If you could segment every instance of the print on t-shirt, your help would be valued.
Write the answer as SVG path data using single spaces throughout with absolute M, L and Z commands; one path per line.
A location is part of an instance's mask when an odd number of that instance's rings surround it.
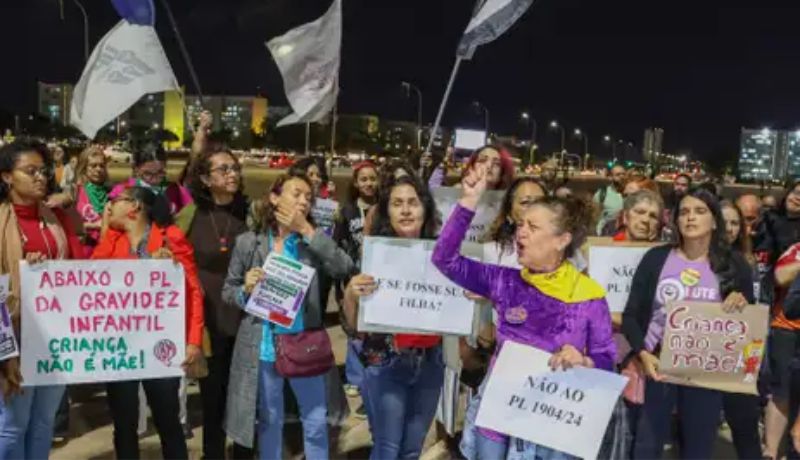
M 708 261 L 688 261 L 679 256 L 677 251 L 673 250 L 668 257 L 660 275 L 653 306 L 653 315 L 645 339 L 645 347 L 652 352 L 658 345 L 663 337 L 666 320 L 666 314 L 665 305 L 670 302 L 687 300 L 689 301 L 720 302 L 719 282 Z

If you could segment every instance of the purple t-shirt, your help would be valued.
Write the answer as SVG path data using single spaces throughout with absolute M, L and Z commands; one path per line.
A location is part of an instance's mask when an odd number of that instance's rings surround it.
M 653 313 L 645 338 L 645 347 L 651 352 L 656 348 L 663 338 L 666 320 L 665 304 L 671 301 L 688 301 L 721 302 L 718 279 L 712 270 L 708 261 L 689 261 L 680 256 L 676 250 L 672 249 L 661 272 L 655 295 Z

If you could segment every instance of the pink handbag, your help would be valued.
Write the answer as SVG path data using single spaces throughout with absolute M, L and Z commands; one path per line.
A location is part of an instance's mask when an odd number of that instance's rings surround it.
M 303 331 L 297 334 L 275 334 L 275 340 L 276 358 L 275 369 L 281 376 L 289 378 L 294 377 L 312 377 L 327 373 L 333 367 L 334 359 L 330 339 L 325 329 Z
M 646 377 L 635 362 L 635 359 L 630 359 L 625 367 L 621 372 L 621 374 L 629 378 L 629 379 L 622 393 L 624 399 L 633 404 L 643 404 L 645 399 L 645 387 Z

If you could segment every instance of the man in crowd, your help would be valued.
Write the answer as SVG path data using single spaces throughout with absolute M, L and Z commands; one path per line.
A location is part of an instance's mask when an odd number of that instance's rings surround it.
M 742 213 L 748 234 L 753 235 L 756 230 L 761 211 L 761 202 L 757 196 L 753 194 L 742 194 L 736 201 L 736 205 Z
M 609 176 L 611 179 L 611 183 L 597 191 L 594 196 L 594 200 L 599 206 L 602 212 L 600 220 L 598 223 L 597 232 L 600 233 L 607 222 L 616 219 L 623 206 L 623 198 L 622 194 L 625 184 L 627 173 L 624 166 L 617 164 L 612 167 L 609 172 Z

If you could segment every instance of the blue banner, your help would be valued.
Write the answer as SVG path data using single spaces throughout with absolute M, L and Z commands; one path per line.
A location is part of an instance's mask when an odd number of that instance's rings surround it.
M 155 8 L 152 0 L 111 0 L 114 7 L 120 16 L 132 24 L 154 26 L 155 20 Z

